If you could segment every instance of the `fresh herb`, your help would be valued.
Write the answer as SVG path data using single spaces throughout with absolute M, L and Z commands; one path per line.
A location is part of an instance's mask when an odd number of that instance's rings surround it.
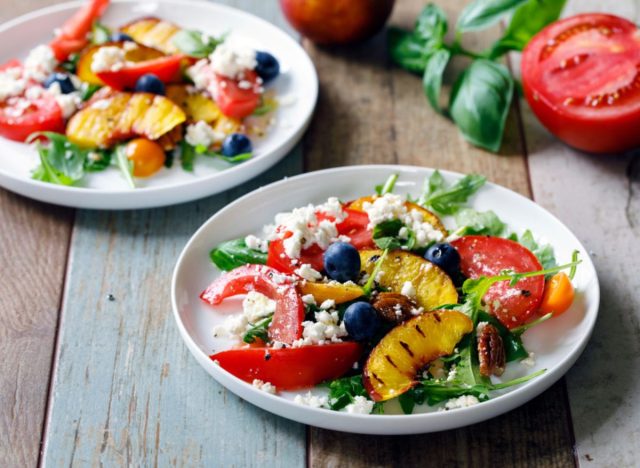
M 221 159 L 229 163 L 234 164 L 245 161 L 253 157 L 253 153 L 244 153 L 233 156 L 227 156 L 217 152 L 208 150 L 208 148 L 202 145 L 199 145 L 195 147 L 186 142 L 186 140 L 182 140 L 180 148 L 180 155 L 181 165 L 184 170 L 192 173 L 194 169 L 194 161 L 198 155 Z
M 194 147 L 186 142 L 186 140 L 182 140 L 180 146 L 180 160 L 182 169 L 189 172 L 193 172 L 194 168 L 194 163 L 197 153 Z
M 277 102 L 273 100 L 266 100 L 261 97 L 261 101 L 259 106 L 253 111 L 252 115 L 258 116 L 262 116 L 270 113 L 277 109 Z
M 389 250 L 385 249 L 378 259 L 377 259 L 371 274 L 367 281 L 363 287 L 363 293 L 365 296 L 369 296 L 374 287 L 375 279 L 381 268 L 383 263 L 388 255 Z
M 403 413 L 408 414 L 412 414 L 413 410 L 416 405 L 420 405 L 424 404 L 426 397 L 426 393 L 423 386 L 417 386 L 412 388 L 398 397 L 399 402 Z
M 126 154 L 126 145 L 120 145 L 115 148 L 115 162 L 117 166 L 120 170 L 123 176 L 130 188 L 135 188 L 135 183 L 133 177 L 133 169 L 134 165 L 133 161 L 129 160 Z
M 86 171 L 91 172 L 99 172 L 104 170 L 111 165 L 112 159 L 112 152 L 108 150 L 93 150 L 88 152 L 86 161 L 84 166 Z
M 244 237 L 233 240 L 224 242 L 219 245 L 210 252 L 210 259 L 221 271 L 229 271 L 240 266 L 248 264 L 267 264 L 267 253 L 247 247 Z
M 510 239 L 520 243 L 534 254 L 542 265 L 543 269 L 547 269 L 555 267 L 557 264 L 553 248 L 550 244 L 539 245 L 534 238 L 531 230 L 527 230 L 519 237 L 514 233 L 509 236 Z M 547 279 L 551 276 L 547 275 Z
M 448 112 L 466 139 L 475 145 L 495 152 L 499 150 L 502 141 L 506 119 L 512 100 L 515 81 L 507 69 L 496 61 L 509 50 L 522 50 L 531 37 L 559 17 L 566 0 L 474 0 L 463 10 L 457 21 L 453 42 L 445 42 L 448 23 L 445 13 L 438 7 L 432 4 L 427 5 L 420 14 L 412 32 L 390 27 L 388 41 L 391 58 L 395 63 L 411 72 L 422 75 L 424 92 L 431 106 L 441 113 L 440 101 L 443 78 L 447 65 L 454 56 L 465 56 L 473 61 L 456 79 L 450 95 Z M 461 34 L 493 26 L 509 13 L 514 13 L 503 35 L 488 49 L 482 52 L 476 52 L 465 49 L 461 44 Z
M 478 316 L 478 322 L 485 322 L 489 323 L 495 327 L 502 339 L 506 355 L 506 362 L 511 362 L 517 360 L 523 359 L 528 357 L 528 353 L 522 342 L 521 336 L 524 331 L 530 327 L 524 326 L 511 330 L 504 326 L 495 316 L 483 311 L 479 311 Z M 536 321 L 529 323 L 533 326 L 541 322 Z
M 553 317 L 553 313 L 549 312 L 533 321 L 529 322 L 518 327 L 514 328 L 509 332 L 515 336 L 519 337 L 527 330 L 544 322 Z M 528 356 L 522 356 L 526 358 Z
M 459 180 L 451 186 L 447 185 L 439 171 L 436 170 L 425 182 L 425 187 L 418 203 L 432 209 L 442 215 L 453 215 L 461 209 L 470 197 L 476 193 L 486 183 L 486 177 L 476 174 L 469 174 Z
M 361 396 L 369 399 L 369 395 L 364 387 L 361 374 L 353 376 L 336 379 L 328 383 L 329 391 L 328 400 L 330 409 L 335 410 L 340 410 L 344 408 L 355 401 L 355 396 Z M 372 412 L 379 414 L 383 412 L 382 403 L 375 403 Z
M 90 83 L 84 82 L 81 88 L 81 92 L 80 96 L 83 102 L 84 102 L 90 99 L 102 86 L 97 84 Z
M 397 219 L 384 221 L 374 226 L 372 233 L 372 237 L 377 247 L 383 250 L 394 250 L 398 249 L 413 250 L 416 243 L 415 233 L 410 229 L 405 226 L 403 222 Z M 400 237 L 400 233 L 403 228 L 406 234 Z
M 175 150 L 165 151 L 165 159 L 164 166 L 167 168 L 172 168 L 175 157 Z
M 69 55 L 69 57 L 65 61 L 60 64 L 60 67 L 67 72 L 75 74 L 76 73 L 78 61 L 80 57 L 80 53 L 73 53 Z
M 273 314 L 270 315 L 250 326 L 243 336 L 243 341 L 249 344 L 254 343 L 255 339 L 259 339 L 266 343 L 268 340 L 268 328 L 271 323 L 273 318 Z
M 571 268 L 568 276 L 570 280 L 573 280 L 575 276 L 577 268 L 577 262 L 579 253 L 576 249 L 572 254 L 572 261 L 574 264 Z
M 172 39 L 172 44 L 182 52 L 192 57 L 199 58 L 204 58 L 210 55 L 218 45 L 224 42 L 224 36 L 217 38 L 202 33 L 194 30 L 181 30 L 174 35 Z
M 87 158 L 88 150 L 83 149 L 68 140 L 65 135 L 49 132 L 42 132 L 30 136 L 29 141 L 32 141 L 37 138 L 44 137 L 48 140 L 48 144 L 37 141 L 36 145 L 41 164 L 34 171 L 32 175 L 33 179 L 55 184 L 60 185 L 71 185 L 83 178 L 85 171 L 85 165 Z
M 384 184 L 375 186 L 375 190 L 378 196 L 382 196 L 388 193 L 392 193 L 394 189 L 396 183 L 399 176 L 399 174 L 395 173 L 390 176 L 385 182 Z
M 470 235 L 479 235 L 502 236 L 506 229 L 506 225 L 492 210 L 480 212 L 470 208 L 464 208 L 455 214 L 455 218 L 458 228 L 454 233 L 459 236 Z
M 90 40 L 92 44 L 100 45 L 110 41 L 111 32 L 109 28 L 97 21 L 93 23 L 92 30 L 90 36 Z

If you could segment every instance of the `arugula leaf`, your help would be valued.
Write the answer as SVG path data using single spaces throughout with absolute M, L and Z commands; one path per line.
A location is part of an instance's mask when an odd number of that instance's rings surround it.
M 181 30 L 174 35 L 172 39 L 172 44 L 182 52 L 192 57 L 200 58 L 204 58 L 210 55 L 218 45 L 224 42 L 224 35 L 218 39 L 194 30 Z
M 492 210 L 480 212 L 470 208 L 465 208 L 455 214 L 455 220 L 458 226 L 458 230 L 454 233 L 459 236 L 470 235 L 479 235 L 502 236 L 506 230 L 506 225 Z
M 125 145 L 120 145 L 115 148 L 115 161 L 117 166 L 120 170 L 123 176 L 130 188 L 135 188 L 135 183 L 133 177 L 133 162 L 127 158 L 126 152 Z
M 519 238 L 514 232 L 509 238 L 518 242 L 531 251 L 538 259 L 544 269 L 554 268 L 557 264 L 553 247 L 549 244 L 539 245 L 534 238 L 532 233 L 530 230 L 526 230 Z
M 328 399 L 329 405 L 332 410 L 339 410 L 344 408 L 349 404 L 353 402 L 356 396 L 362 396 L 369 398 L 368 394 L 364 386 L 362 379 L 362 375 L 358 373 L 358 375 L 336 379 L 328 383 L 329 391 Z
M 268 335 L 268 328 L 271 323 L 273 318 L 273 314 L 270 315 L 250 326 L 243 336 L 243 341 L 249 344 L 253 343 L 256 339 L 256 338 L 260 339 L 266 343 L 269 340 Z
M 270 100 L 266 101 L 262 96 L 261 98 L 260 105 L 253 111 L 252 115 L 258 116 L 262 116 L 267 114 L 277 109 L 278 106 L 276 100 Z
M 97 172 L 102 171 L 106 169 L 111 165 L 112 157 L 112 152 L 107 150 L 94 150 L 88 152 L 84 167 L 86 171 L 93 172 Z
M 395 63 L 411 72 L 423 74 L 429 55 L 442 46 L 442 42 L 447 30 L 447 21 L 444 13 L 437 5 L 429 4 L 423 9 L 416 22 L 414 30 L 410 32 L 397 28 L 390 28 L 388 32 L 388 45 L 391 57 Z
M 486 177 L 476 174 L 470 174 L 459 180 L 450 187 L 446 186 L 445 182 L 440 173 L 436 170 L 431 176 L 425 184 L 427 189 L 419 198 L 418 203 L 432 209 L 440 214 L 447 215 L 452 215 L 459 211 L 469 198 L 473 195 L 486 183 Z
M 39 141 L 37 143 L 37 149 L 41 162 L 40 166 L 35 169 L 32 175 L 33 179 L 60 185 L 70 185 L 82 179 L 84 175 L 84 167 L 88 152 L 68 140 L 65 135 L 52 132 L 42 132 L 29 136 L 29 142 L 40 136 L 46 137 L 48 141 L 45 145 Z
M 68 56 L 67 60 L 66 60 L 60 64 L 60 68 L 70 73 L 76 73 L 78 60 L 79 62 L 80 54 L 78 53 L 73 53 Z
M 494 24 L 505 14 L 528 0 L 476 0 L 466 6 L 458 18 L 456 26 L 456 31 L 463 32 L 485 28 Z
M 395 173 L 388 177 L 388 178 L 383 185 L 376 185 L 375 190 L 378 196 L 384 195 L 388 193 L 392 193 L 396 182 L 400 174 Z
M 473 144 L 497 153 L 501 145 L 504 127 L 513 96 L 514 81 L 506 67 L 487 59 L 477 59 L 460 75 L 453 87 L 450 99 L 450 115 L 466 139 Z
M 81 92 L 80 96 L 82 101 L 85 102 L 89 100 L 102 86 L 97 84 L 90 83 L 84 82 L 81 88 Z
M 91 44 L 100 45 L 110 41 L 111 32 L 109 28 L 97 21 L 93 23 L 90 40 L 91 39 Z
M 377 259 L 371 274 L 369 278 L 363 287 L 363 293 L 365 296 L 369 296 L 374 286 L 375 279 L 382 266 L 382 264 L 388 255 L 389 249 L 385 249 L 378 259 Z
M 219 245 L 210 252 L 210 259 L 221 271 L 229 271 L 240 266 L 248 264 L 266 264 L 267 260 L 267 253 L 247 247 L 244 237 L 237 239 L 224 242 Z
M 566 0 L 528 0 L 516 9 L 506 30 L 501 38 L 493 44 L 489 50 L 484 53 L 490 58 L 495 58 L 500 56 L 510 50 L 522 51 L 530 39 L 547 25 L 558 19 L 566 3 Z
M 435 51 L 428 56 L 425 66 L 423 77 L 423 89 L 426 96 L 433 109 L 438 112 L 442 112 L 439 102 L 439 98 L 441 90 L 444 71 L 451 57 L 451 52 L 447 49 L 442 48 Z
M 425 389 L 421 386 L 417 386 L 412 388 L 398 397 L 401 408 L 405 414 L 412 414 L 415 405 L 420 405 L 424 404 L 426 397 Z
M 194 162 L 197 155 L 196 148 L 186 142 L 186 140 L 182 140 L 180 146 L 180 160 L 182 169 L 189 172 L 193 172 L 194 168 Z
M 403 248 L 407 250 L 414 250 L 416 241 L 415 233 L 410 229 L 405 226 L 403 222 L 397 219 L 384 221 L 374 227 L 372 234 L 373 239 L 377 247 L 384 250 L 386 249 L 393 250 Z M 400 237 L 400 232 L 403 227 L 407 232 L 407 237 Z

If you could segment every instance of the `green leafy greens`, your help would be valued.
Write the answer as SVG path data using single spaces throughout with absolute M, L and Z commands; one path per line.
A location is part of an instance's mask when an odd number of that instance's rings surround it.
M 220 44 L 224 41 L 224 37 L 216 38 L 194 30 L 181 30 L 174 35 L 172 39 L 172 44 L 182 52 L 192 57 L 199 58 L 204 58 L 211 54 L 219 44 Z
M 210 259 L 221 271 L 229 271 L 240 266 L 247 264 L 267 264 L 267 253 L 247 247 L 244 237 L 243 238 L 233 240 L 224 242 L 213 249 L 210 253 Z
M 258 321 L 250 326 L 243 336 L 243 341 L 249 344 L 254 343 L 255 339 L 260 339 L 266 343 L 269 339 L 268 336 L 268 328 L 271 323 L 273 318 L 273 314 L 271 314 L 266 317 Z
M 328 383 L 329 391 L 328 400 L 330 409 L 335 410 L 340 410 L 344 408 L 355 401 L 355 396 L 360 396 L 369 399 L 369 395 L 364 387 L 361 374 L 353 376 L 340 378 L 333 380 Z M 375 413 L 383 413 L 382 403 L 375 403 L 372 412 Z
M 448 186 L 439 171 L 436 170 L 426 182 L 423 193 L 419 199 L 418 203 L 433 210 L 442 215 L 453 215 L 461 209 L 470 197 L 476 193 L 486 183 L 486 177 L 476 174 L 469 174 L 464 177 L 451 186 Z

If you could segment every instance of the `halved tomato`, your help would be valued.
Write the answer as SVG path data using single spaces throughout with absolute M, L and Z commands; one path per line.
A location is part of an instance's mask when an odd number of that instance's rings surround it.
M 227 116 L 240 119 L 251 115 L 258 106 L 260 102 L 261 93 L 256 90 L 260 87 L 257 83 L 258 76 L 254 71 L 246 70 L 242 80 L 237 80 L 219 75 L 215 75 L 216 89 L 216 101 L 222 113 Z
M 523 52 L 522 61 L 522 78 L 525 96 L 533 111 L 549 131 L 568 144 L 582 150 L 597 153 L 618 153 L 640 146 L 640 40 L 640 34 L 636 25 L 626 19 L 606 14 L 582 14 L 558 21 L 546 27 L 531 40 Z
M 477 278 L 481 276 L 495 276 L 500 274 L 505 270 L 512 270 L 519 273 L 542 270 L 542 266 L 534 254 L 519 243 L 506 239 L 488 236 L 464 236 L 450 243 L 459 251 L 461 259 L 461 269 L 464 275 L 471 278 Z M 514 286 L 510 286 L 508 281 L 503 281 L 493 284 L 483 299 L 489 310 L 495 316 L 508 328 L 512 328 L 522 325 L 531 319 L 538 310 L 543 296 L 545 283 L 544 276 L 536 276 L 519 280 Z
M 6 138 L 17 141 L 24 141 L 32 134 L 37 132 L 48 131 L 63 133 L 65 128 L 62 110 L 52 95 L 43 92 L 41 96 L 35 99 L 28 99 L 23 96 L 10 97 L 6 102 L 0 102 L 0 135 Z

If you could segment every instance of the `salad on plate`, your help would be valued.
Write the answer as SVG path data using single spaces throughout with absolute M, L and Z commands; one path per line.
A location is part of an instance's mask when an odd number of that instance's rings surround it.
M 263 227 L 262 233 L 224 242 L 210 252 L 211 261 L 223 272 L 199 297 L 214 309 L 229 297 L 244 295 L 241 309 L 227 314 L 212 332 L 222 345 L 209 356 L 215 364 L 240 379 L 268 393 L 297 391 L 294 401 L 302 405 L 361 414 L 384 413 L 387 402 L 396 401 L 407 415 L 426 404 L 448 411 L 478 404 L 507 388 L 526 382 L 544 373 L 545 369 L 508 380 L 500 378 L 508 367 L 519 366 L 527 369 L 535 364 L 535 355 L 526 350 L 521 336 L 529 329 L 569 310 L 576 295 L 572 281 L 579 263 L 577 251 L 559 266 L 552 245 L 544 243 L 528 230 L 516 234 L 492 211 L 476 211 L 466 203 L 485 184 L 485 177 L 469 174 L 449 186 L 437 170 L 425 181 L 423 193 L 412 196 L 393 193 L 399 175 L 393 175 L 373 193 L 351 201 L 332 197 L 318 205 L 311 204 L 276 214 L 273 223 Z
M 193 171 L 195 160 L 201 156 L 218 160 L 220 170 L 253 157 L 253 141 L 267 133 L 274 121 L 273 115 L 278 105 L 275 93 L 269 86 L 280 74 L 279 62 L 271 53 L 255 49 L 236 37 L 213 36 L 204 31 L 187 30 L 165 18 L 145 17 L 111 27 L 101 23 L 100 18 L 109 6 L 109 0 L 90 0 L 57 30 L 52 32 L 53 39 L 32 49 L 24 60 L 11 60 L 0 66 L 0 137 L 21 142 L 34 142 L 39 156 L 39 163 L 32 173 L 33 179 L 61 185 L 81 185 L 87 174 L 117 168 L 129 186 L 135 187 L 136 178 L 150 177 L 179 161 L 183 170 Z

